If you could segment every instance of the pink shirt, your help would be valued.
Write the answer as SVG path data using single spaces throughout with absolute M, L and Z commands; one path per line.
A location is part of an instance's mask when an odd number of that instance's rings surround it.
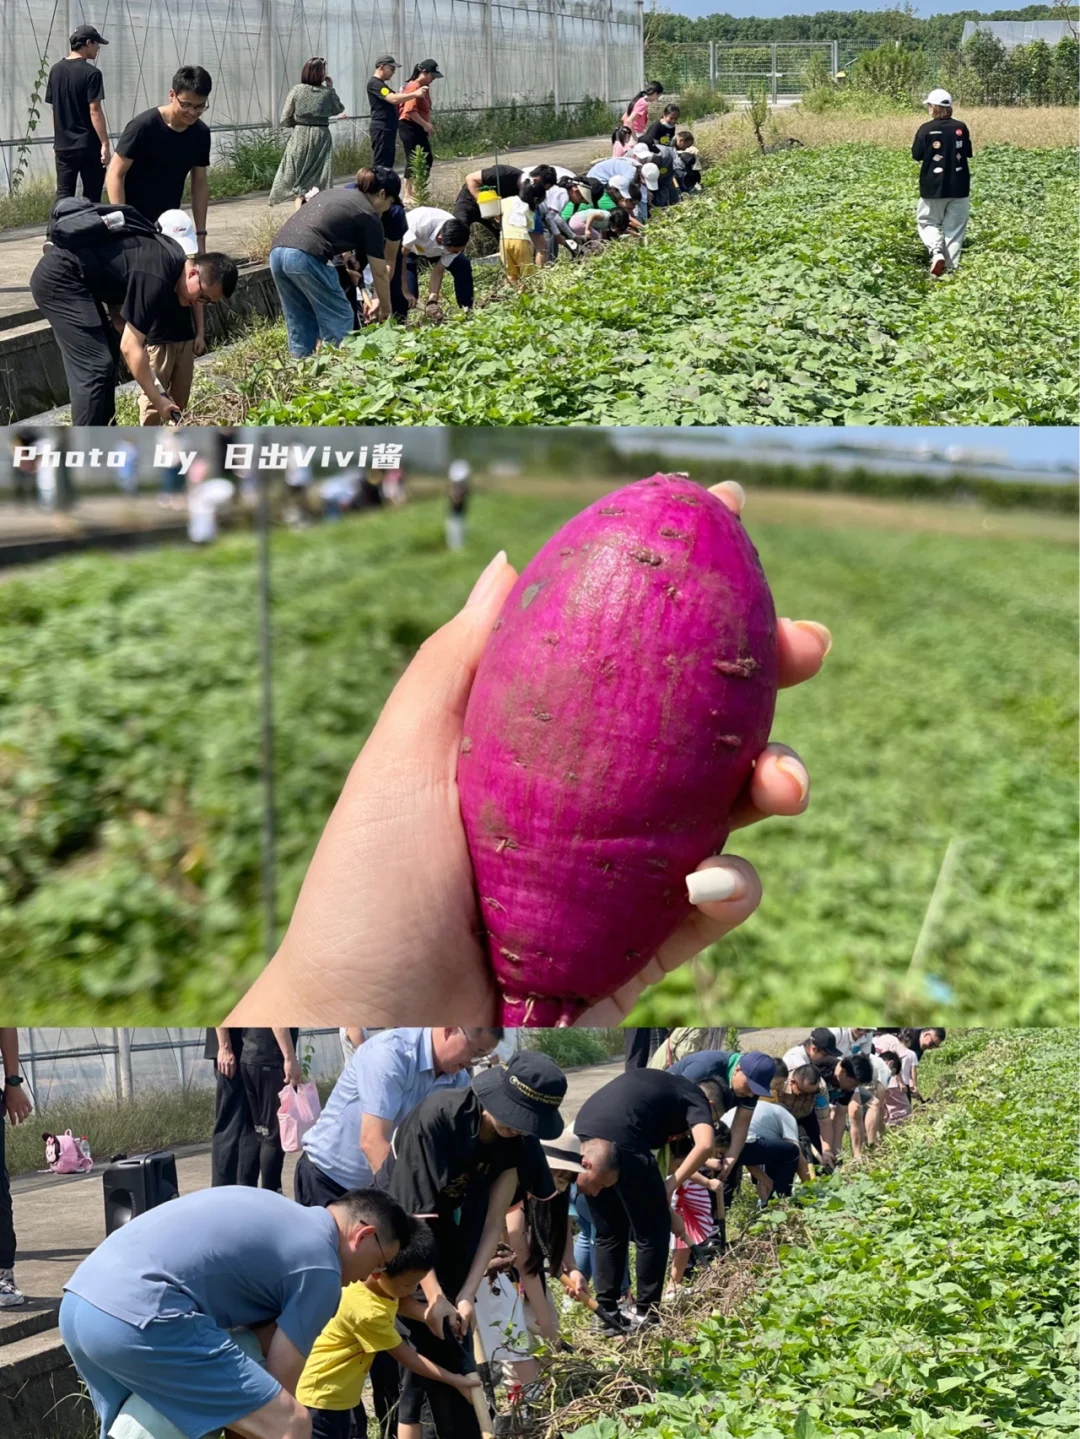
M 874 1048 L 878 1051 L 887 1050 L 900 1056 L 901 1062 L 901 1077 L 902 1083 L 908 1086 L 914 1086 L 914 1068 L 917 1060 L 914 1052 L 906 1047 L 897 1036 L 889 1034 L 882 1034 L 874 1036 Z
M 638 138 L 643 134 L 648 125 L 648 101 L 646 97 L 641 97 L 634 102 L 629 112 L 628 124 Z
M 626 144 L 616 141 L 612 147 L 612 158 L 620 158 L 627 154 L 631 147 L 630 144 Z

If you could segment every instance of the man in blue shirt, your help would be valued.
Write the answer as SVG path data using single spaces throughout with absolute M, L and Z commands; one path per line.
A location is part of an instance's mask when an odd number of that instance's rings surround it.
M 205 1189 L 156 1207 L 113 1233 L 81 1264 L 67 1284 L 59 1315 L 60 1334 L 92 1398 L 104 1439 L 124 1404 L 133 1394 L 171 1421 L 189 1439 L 200 1439 L 223 1428 L 260 1439 L 301 1439 L 311 1431 L 307 1412 L 294 1397 L 305 1359 L 319 1333 L 337 1310 L 342 1285 L 363 1280 L 388 1263 L 409 1240 L 414 1223 L 389 1196 L 373 1190 L 352 1190 L 327 1209 L 304 1210 L 274 1191 L 236 1186 Z M 265 1367 L 245 1353 L 229 1329 L 254 1328 L 265 1356 Z
M 422 1028 L 394 1028 L 378 1032 L 356 1051 L 343 1070 L 317 1124 L 306 1134 L 294 1181 L 295 1198 L 303 1205 L 325 1205 L 348 1189 L 369 1185 L 387 1157 L 393 1132 L 402 1119 L 436 1089 L 468 1087 L 468 1067 L 493 1050 L 502 1039 L 502 1029 Z

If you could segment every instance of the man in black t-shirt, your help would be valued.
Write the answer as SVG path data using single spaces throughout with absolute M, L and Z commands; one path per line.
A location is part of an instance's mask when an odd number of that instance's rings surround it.
M 457 1374 L 472 1368 L 459 1342 L 475 1323 L 475 1297 L 503 1233 L 506 1215 L 519 1191 L 546 1202 L 556 1191 L 540 1141 L 555 1138 L 563 1131 L 559 1107 L 566 1094 L 566 1077 L 552 1059 L 540 1053 L 520 1052 L 506 1065 L 477 1073 L 469 1089 L 434 1091 L 402 1121 L 392 1139 L 390 1153 L 374 1181 L 410 1213 L 430 1220 L 438 1245 L 438 1264 L 422 1285 L 428 1308 L 427 1323 L 405 1320 L 411 1341 L 422 1354 Z M 439 1439 L 479 1439 L 475 1412 L 456 1389 L 422 1380 L 410 1372 L 405 1375 L 398 1418 L 401 1425 L 419 1424 L 424 1395 L 428 1398 Z
M 932 117 L 917 130 L 912 147 L 912 158 L 920 163 L 920 197 L 916 212 L 919 235 L 930 254 L 930 274 L 936 278 L 955 270 L 959 263 L 970 211 L 970 173 L 968 162 L 973 152 L 968 126 L 953 117 L 951 96 L 946 90 L 936 89 L 929 92 L 925 102 Z
M 56 246 L 48 249 L 31 274 L 30 288 L 37 307 L 50 324 L 63 361 L 68 385 L 72 425 L 108 425 L 114 421 L 118 363 L 121 358 L 164 423 L 170 423 L 179 411 L 174 400 L 157 386 L 147 349 L 147 337 L 160 317 L 176 305 L 215 304 L 233 294 L 238 279 L 236 265 L 223 254 L 203 254 L 189 258 L 176 241 L 161 235 L 129 235 L 77 250 Z
M 185 183 L 191 178 L 191 210 L 201 252 L 206 249 L 208 189 L 207 169 L 210 163 L 211 131 L 200 117 L 207 107 L 212 86 L 211 76 L 201 66 L 182 66 L 174 75 L 167 103 L 136 115 L 125 128 L 118 142 L 106 176 L 108 199 L 115 204 L 128 203 L 155 222 L 165 211 L 182 208 Z
M 577 1178 L 577 1189 L 587 1196 L 595 1227 L 594 1258 L 597 1303 L 603 1310 L 607 1327 L 631 1329 L 654 1320 L 663 1291 L 671 1228 L 670 1197 L 684 1180 L 699 1169 L 714 1148 L 714 1113 L 704 1094 L 692 1081 L 661 1070 L 633 1069 L 621 1074 L 593 1094 L 580 1109 L 573 1129 L 582 1142 L 582 1169 Z M 665 1182 L 654 1153 L 671 1141 L 689 1134 L 694 1142 L 690 1153 Z M 636 1316 L 625 1320 L 618 1307 L 631 1237 L 636 1245 Z
M 281 1192 L 284 1157 L 278 1126 L 279 1095 L 285 1084 L 298 1087 L 302 1080 L 302 1072 L 295 1048 L 299 1033 L 297 1028 L 243 1028 L 239 1068 L 255 1135 L 259 1140 L 258 1173 L 262 1188 Z
M 372 148 L 372 164 L 376 167 L 393 168 L 397 141 L 399 109 L 414 93 L 423 94 L 430 88 L 426 85 L 421 86 L 414 92 L 394 92 L 392 82 L 397 66 L 396 60 L 388 54 L 377 59 L 373 75 L 367 80 L 366 91 L 370 114 L 369 131 Z
M 340 285 L 334 263 L 336 255 L 354 254 L 356 270 L 371 269 L 378 308 L 371 318 L 389 319 L 391 312 L 389 277 L 384 257 L 386 240 L 381 217 L 394 205 L 392 173 L 378 168 L 373 187 L 365 191 L 355 188 L 334 188 L 320 192 L 293 213 L 276 235 L 269 256 L 270 270 L 280 297 L 291 356 L 301 358 L 314 352 L 318 341 L 338 345 L 355 326 L 355 315 Z M 366 175 L 360 171 L 357 183 Z
M 478 201 L 479 191 L 486 189 L 496 191 L 500 199 L 511 198 L 519 194 L 523 172 L 520 168 L 508 165 L 497 165 L 469 173 L 454 202 L 453 216 L 469 227 L 480 223 L 498 237 L 500 230 L 500 217 L 485 218 L 481 214 Z
M 46 86 L 45 100 L 53 109 L 54 150 L 57 182 L 56 199 L 75 196 L 77 182 L 81 179 L 83 196 L 94 203 L 100 202 L 105 178 L 105 168 L 110 162 L 110 145 L 102 103 L 104 91 L 102 75 L 94 64 L 101 46 L 108 43 L 91 24 L 75 29 L 70 38 L 71 53 L 51 67 Z
M 212 1187 L 241 1184 L 250 1187 L 257 1187 L 259 1166 L 259 1141 L 255 1134 L 239 1065 L 243 1041 L 243 1028 L 207 1028 L 204 1057 L 214 1062 L 216 1084 L 214 1125 L 211 1146 Z

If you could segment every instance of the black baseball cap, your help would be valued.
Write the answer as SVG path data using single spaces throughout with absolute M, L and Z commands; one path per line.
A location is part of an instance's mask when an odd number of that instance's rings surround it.
M 397 61 L 393 56 L 386 54 L 378 58 L 375 63 L 375 69 L 387 65 L 397 66 Z
M 70 37 L 70 44 L 73 49 L 89 43 L 95 43 L 103 45 L 110 43 L 103 38 L 93 25 L 84 25 L 77 28 Z
M 840 1052 L 836 1045 L 835 1037 L 830 1028 L 821 1027 L 812 1030 L 808 1040 L 831 1057 L 840 1058 Z
M 553 1140 L 563 1133 L 563 1122 L 559 1109 L 567 1090 L 566 1076 L 555 1062 L 543 1053 L 526 1051 L 515 1054 L 505 1067 L 492 1068 L 474 1075 L 471 1088 L 486 1110 L 501 1123 L 519 1132 L 544 1140 Z
M 438 67 L 437 63 L 434 59 L 430 58 L 420 62 L 418 67 L 421 72 L 431 72 L 435 77 L 444 78 L 443 73 Z

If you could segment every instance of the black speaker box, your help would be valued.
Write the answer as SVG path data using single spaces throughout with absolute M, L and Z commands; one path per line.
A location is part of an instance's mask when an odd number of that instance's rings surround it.
M 103 1173 L 103 1185 L 105 1208 L 105 1234 L 109 1235 L 138 1215 L 179 1196 L 176 1162 L 172 1152 L 159 1152 L 121 1157 L 110 1164 Z

